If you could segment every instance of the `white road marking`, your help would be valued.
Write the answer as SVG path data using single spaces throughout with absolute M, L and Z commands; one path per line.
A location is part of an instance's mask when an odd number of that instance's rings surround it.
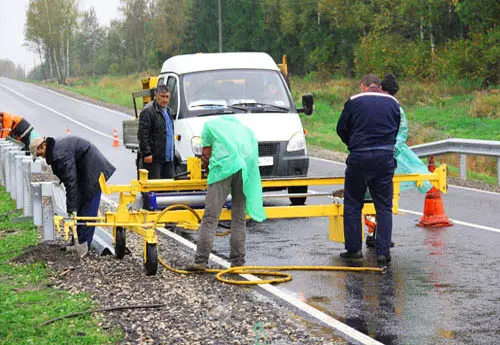
M 466 226 L 469 227 L 474 228 L 500 233 L 500 229 L 487 226 L 480 225 L 472 223 L 462 221 L 450 218 L 449 218 L 453 223 Z M 398 209 L 402 212 L 417 215 L 423 215 L 423 213 L 410 210 L 402 209 Z
M 332 163 L 340 165 L 345 165 L 345 163 L 331 160 L 317 157 L 310 156 L 309 158 L 312 159 L 328 163 Z
M 311 306 L 306 303 L 283 291 L 274 286 L 267 284 L 261 284 L 259 287 L 299 309 L 318 320 L 344 334 L 350 338 L 362 344 L 371 345 L 380 345 L 383 344 L 374 339 L 335 319 Z M 157 230 L 161 233 L 183 244 L 192 250 L 196 250 L 196 245 L 184 238 L 164 228 L 158 228 Z M 209 259 L 225 268 L 230 268 L 230 263 L 223 259 L 211 253 Z M 241 276 L 250 281 L 261 280 L 253 275 L 249 274 L 242 274 Z
M 33 100 L 26 96 L 20 93 L 5 85 L 1 84 L 0 85 L 0 86 L 4 88 L 22 98 L 32 103 L 52 112 L 53 113 L 66 119 L 81 126 L 82 127 L 91 131 L 95 133 L 103 136 L 110 139 L 114 139 L 112 135 L 108 135 L 104 133 L 94 129 L 89 126 L 85 125 L 85 124 L 70 117 L 51 108 L 38 102 Z
M 456 185 L 450 185 L 448 186 L 453 188 L 460 189 L 461 189 L 469 191 L 477 192 L 494 195 L 499 196 L 500 196 L 500 193 L 492 191 L 489 191 L 477 189 L 469 187 L 465 187 Z

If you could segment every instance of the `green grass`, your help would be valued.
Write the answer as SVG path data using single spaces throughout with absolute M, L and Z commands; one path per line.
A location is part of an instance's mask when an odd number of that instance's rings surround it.
M 410 106 L 407 111 L 407 116 L 411 126 L 411 122 L 416 122 L 425 127 L 432 127 L 442 132 L 445 136 L 455 138 L 477 139 L 486 140 L 500 140 L 500 118 L 480 118 L 471 116 L 471 105 L 475 98 L 471 95 L 460 95 L 441 99 L 440 101 L 422 106 Z
M 0 188 L 0 344 L 10 345 L 33 344 L 116 344 L 120 337 L 118 330 L 108 334 L 99 328 L 95 317 L 87 316 L 62 320 L 46 326 L 40 326 L 42 322 L 57 317 L 80 311 L 84 311 L 96 307 L 88 296 L 81 294 L 72 295 L 68 292 L 50 287 L 49 280 L 50 270 L 42 263 L 27 264 L 23 265 L 12 263 L 11 259 L 21 254 L 24 248 L 38 243 L 38 233 L 33 223 L 12 223 L 10 212 L 15 209 L 15 205 L 3 188 Z

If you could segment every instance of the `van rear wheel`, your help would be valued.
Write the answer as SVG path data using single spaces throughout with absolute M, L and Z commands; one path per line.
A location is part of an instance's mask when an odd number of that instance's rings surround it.
M 308 186 L 294 186 L 288 188 L 288 193 L 291 194 L 303 194 L 307 193 L 308 189 Z M 291 205 L 296 206 L 300 206 L 305 204 L 307 197 L 291 197 L 290 199 Z

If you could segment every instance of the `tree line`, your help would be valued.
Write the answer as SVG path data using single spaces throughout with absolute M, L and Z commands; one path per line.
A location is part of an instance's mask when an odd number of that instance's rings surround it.
M 0 59 L 0 76 L 5 76 L 3 77 L 22 79 L 25 77 L 25 72 L 23 67 L 19 65 L 15 66 L 17 65 L 11 60 L 9 59 Z
M 279 62 L 283 53 L 288 55 L 290 73 L 301 75 L 313 74 L 325 80 L 334 77 L 356 77 L 369 72 L 382 74 L 390 71 L 403 78 L 430 80 L 468 80 L 486 86 L 499 84 L 500 29 L 499 24 L 500 2 L 496 0 L 410 0 L 400 1 L 378 0 L 120 0 L 119 17 L 106 26 L 100 26 L 94 9 L 84 12 L 78 11 L 78 0 L 30 0 L 26 15 L 25 41 L 37 55 L 40 63 L 28 76 L 39 79 L 56 79 L 63 84 L 68 77 L 140 72 L 146 70 L 158 70 L 165 59 L 174 55 L 186 53 L 228 51 L 266 51 Z M 221 15 L 222 48 L 219 45 L 219 8 Z

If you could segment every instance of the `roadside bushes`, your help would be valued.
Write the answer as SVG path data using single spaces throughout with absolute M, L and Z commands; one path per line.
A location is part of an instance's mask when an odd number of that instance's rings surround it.
M 478 33 L 472 34 L 465 40 L 450 41 L 437 47 L 432 54 L 429 41 L 410 41 L 398 35 L 382 34 L 373 32 L 361 38 L 360 43 L 355 49 L 355 71 L 358 76 L 372 72 L 382 75 L 389 72 L 394 73 L 400 78 L 448 81 L 455 82 L 461 80 L 470 80 L 474 84 L 484 87 L 498 85 L 500 76 L 500 63 L 498 58 L 500 54 L 500 27 L 490 29 L 487 33 Z

